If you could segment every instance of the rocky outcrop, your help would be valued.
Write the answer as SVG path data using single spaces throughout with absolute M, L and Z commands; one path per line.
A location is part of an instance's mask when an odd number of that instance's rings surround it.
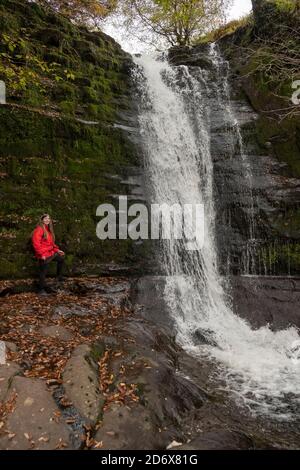
M 298 274 L 300 265 L 300 244 L 299 240 L 300 226 L 299 208 L 300 168 L 299 164 L 300 158 L 300 121 L 298 109 L 291 100 L 293 92 L 293 80 L 298 78 L 296 70 L 294 76 L 290 72 L 292 63 L 299 47 L 299 30 L 300 26 L 299 5 L 295 2 L 277 2 L 269 0 L 254 3 L 255 18 L 248 25 L 237 29 L 235 33 L 224 37 L 219 41 L 219 45 L 230 63 L 231 71 L 232 97 L 249 103 L 256 112 L 258 119 L 251 127 L 247 126 L 242 130 L 247 145 L 246 149 L 253 172 L 254 193 L 258 210 L 256 217 L 258 236 L 261 248 L 254 247 L 258 255 L 256 259 L 256 272 L 263 274 Z
M 0 438 L 0 448 L 3 450 L 26 450 L 33 449 L 40 450 L 71 449 L 70 433 L 65 423 L 60 421 L 60 413 L 55 403 L 44 382 L 39 380 L 22 377 L 15 377 L 11 384 L 9 394 L 4 398 L 8 401 L 13 399 L 12 410 L 8 415 L 5 425 L 5 433 Z
M 252 75 L 247 75 L 247 61 L 241 52 L 247 50 L 243 44 L 243 31 L 220 40 L 215 50 L 220 47 L 221 58 L 215 59 L 211 52 L 209 45 L 199 45 L 192 48 L 171 48 L 169 55 L 173 65 L 188 65 L 196 80 L 206 80 L 207 86 L 202 92 L 210 118 L 211 151 L 214 167 L 214 197 L 216 209 L 216 231 L 219 253 L 220 267 L 223 273 L 231 272 L 235 274 L 246 273 L 268 275 L 298 275 L 300 264 L 299 226 L 300 176 L 298 169 L 300 154 L 298 142 L 299 118 L 281 120 L 267 114 L 267 110 L 282 108 L 288 104 L 275 97 L 271 98 L 269 92 L 259 88 Z M 197 67 L 201 67 L 202 75 L 197 72 Z
M 114 405 L 106 412 L 100 427 L 96 433 L 95 438 L 97 442 L 102 442 L 101 450 L 128 450 L 132 449 L 139 450 L 151 450 L 160 448 L 161 441 L 147 411 L 143 406 L 137 405 L 130 408 L 118 405 Z
M 235 406 L 231 398 L 213 386 L 210 381 L 216 371 L 213 364 L 203 358 L 191 357 L 182 350 L 173 340 L 175 333 L 173 324 L 168 317 L 175 312 L 170 312 L 162 297 L 157 298 L 159 292 L 163 292 L 164 277 L 147 277 L 140 280 L 136 287 L 135 297 L 137 317 L 126 326 L 126 330 L 135 340 L 134 348 L 138 353 L 134 360 L 138 369 L 138 357 L 149 358 L 147 362 L 151 368 L 142 370 L 140 381 L 143 385 L 141 397 L 141 404 L 151 411 L 151 418 L 163 417 L 160 429 L 164 429 L 168 446 L 177 450 L 255 449 L 288 448 L 298 448 L 299 435 L 296 424 L 289 423 L 291 433 L 287 436 L 287 429 L 283 422 L 276 421 L 275 426 L 272 420 L 250 416 L 240 408 Z M 299 324 L 298 313 L 300 301 L 298 293 L 298 284 L 292 280 L 271 278 L 263 280 L 257 279 L 234 277 L 231 281 L 233 286 L 233 299 L 236 306 L 236 313 L 243 316 L 255 327 L 262 326 L 267 324 L 275 330 Z M 163 375 L 166 367 L 172 369 L 168 379 L 160 375 L 161 370 Z M 163 405 L 166 384 L 167 403 Z M 289 309 L 288 297 L 292 297 L 292 305 Z M 160 388 L 155 401 L 153 396 Z M 164 411 L 159 413 L 162 406 Z M 171 425 L 175 420 L 176 426 Z
M 231 278 L 231 293 L 233 302 L 233 306 L 235 313 L 248 321 L 254 328 L 258 328 L 268 325 L 274 330 L 283 330 L 293 326 L 300 328 L 300 278 L 270 277 L 240 277 L 236 276 Z
M 40 329 L 40 333 L 43 335 L 47 337 L 55 338 L 62 341 L 70 341 L 74 338 L 71 332 L 65 328 L 61 326 L 55 325 L 52 326 L 45 326 Z
M 12 296 L 16 306 L 26 295 L 27 303 L 25 311 L 18 308 L 18 321 L 32 323 L 22 335 L 37 335 L 19 339 L 17 352 L 12 350 L 8 354 L 9 363 L 0 367 L 0 449 L 62 449 L 127 450 L 140 449 L 157 450 L 170 448 L 177 450 L 226 449 L 267 449 L 271 448 L 294 449 L 299 447 L 299 430 L 298 423 L 267 420 L 248 414 L 246 410 L 237 406 L 231 395 L 223 388 L 215 385 L 212 377 L 220 375 L 217 367 L 207 358 L 190 357 L 175 341 L 176 332 L 172 319 L 172 314 L 163 299 L 165 277 L 145 277 L 132 283 L 125 279 L 121 280 L 86 278 L 67 281 L 64 292 L 70 302 L 71 295 L 77 297 L 77 313 L 82 307 L 85 314 L 56 318 L 55 310 L 62 304 L 62 291 L 37 304 L 40 314 L 27 313 L 36 308 L 36 296 L 27 292 L 11 294 L 2 299 L 0 315 L 7 314 L 5 307 L 10 305 Z M 261 285 L 248 278 L 233 278 L 233 299 L 239 312 L 256 327 L 268 323 L 275 329 L 298 323 L 296 318 L 299 307 L 298 286 L 293 281 L 266 279 Z M 47 370 L 41 366 L 41 351 L 35 343 L 37 339 L 46 345 L 48 374 L 49 379 L 42 379 Z M 293 299 L 294 315 L 285 301 L 290 295 Z M 65 331 L 72 332 L 72 339 L 66 340 Z M 45 332 L 53 333 L 55 327 L 55 336 L 44 337 Z M 8 334 L 3 327 L 2 339 Z M 62 327 L 64 335 L 57 335 Z M 120 292 L 124 299 L 120 303 Z M 26 356 L 30 349 L 32 356 Z
M 9 362 L 5 364 L 1 364 L 0 369 L 0 402 L 4 401 L 11 386 L 12 381 L 15 376 L 19 374 L 21 370 L 20 367 L 12 362 Z
M 63 374 L 63 382 L 66 395 L 80 414 L 86 421 L 89 424 L 95 425 L 100 416 L 104 400 L 99 391 L 99 383 L 97 365 L 92 359 L 90 346 L 84 344 L 77 347 L 73 352 L 71 357 L 65 367 Z

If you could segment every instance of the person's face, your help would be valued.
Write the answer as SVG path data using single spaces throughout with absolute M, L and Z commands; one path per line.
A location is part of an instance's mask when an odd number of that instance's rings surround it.
M 48 216 L 47 216 L 43 218 L 42 221 L 45 225 L 49 225 L 51 221 L 50 217 Z

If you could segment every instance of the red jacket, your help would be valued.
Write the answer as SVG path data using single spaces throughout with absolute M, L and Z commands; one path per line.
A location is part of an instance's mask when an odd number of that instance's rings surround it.
M 32 242 L 35 253 L 36 258 L 40 259 L 44 257 L 48 258 L 54 254 L 59 251 L 59 247 L 54 243 L 52 235 L 48 227 L 46 225 L 45 227 L 47 231 L 47 238 L 44 238 L 44 231 L 41 226 L 37 226 L 33 233 L 32 238 Z

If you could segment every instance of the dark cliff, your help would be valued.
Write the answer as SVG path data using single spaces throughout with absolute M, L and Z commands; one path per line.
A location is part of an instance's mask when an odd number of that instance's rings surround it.
M 211 70 L 211 63 L 208 58 L 209 40 L 216 40 L 217 46 L 228 63 L 228 70 L 223 70 L 223 76 L 228 75 L 232 111 L 239 125 L 243 141 L 244 158 L 251 170 L 251 189 L 247 183 L 241 159 L 237 134 L 234 139 L 234 149 L 228 149 L 229 136 L 227 127 L 220 123 L 221 108 L 212 117 L 211 141 L 214 164 L 215 196 L 217 203 L 217 234 L 222 270 L 226 272 L 230 258 L 230 270 L 235 273 L 245 272 L 245 261 L 248 266 L 247 272 L 254 274 L 293 275 L 300 273 L 300 119 L 299 106 L 292 103 L 293 83 L 300 79 L 299 65 L 300 35 L 300 24 L 299 13 L 294 2 L 285 1 L 277 2 L 259 2 L 255 16 L 233 23 L 209 36 L 192 48 L 173 48 L 169 54 L 174 64 L 196 65 L 208 70 L 217 90 L 223 86 Z M 250 208 L 254 213 L 254 235 L 252 243 L 246 243 L 248 218 Z M 211 96 L 211 106 L 214 110 L 216 97 Z M 252 209 L 248 198 L 250 191 L 252 195 Z

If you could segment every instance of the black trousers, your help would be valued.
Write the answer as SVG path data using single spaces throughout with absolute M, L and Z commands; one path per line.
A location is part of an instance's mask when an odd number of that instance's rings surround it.
M 55 254 L 50 257 L 49 257 L 44 260 L 39 259 L 39 289 L 44 289 L 46 286 L 46 278 L 50 262 L 55 261 L 57 264 L 57 275 L 58 279 L 62 277 L 62 273 L 64 265 L 64 257 L 62 256 L 57 253 L 55 253 Z

